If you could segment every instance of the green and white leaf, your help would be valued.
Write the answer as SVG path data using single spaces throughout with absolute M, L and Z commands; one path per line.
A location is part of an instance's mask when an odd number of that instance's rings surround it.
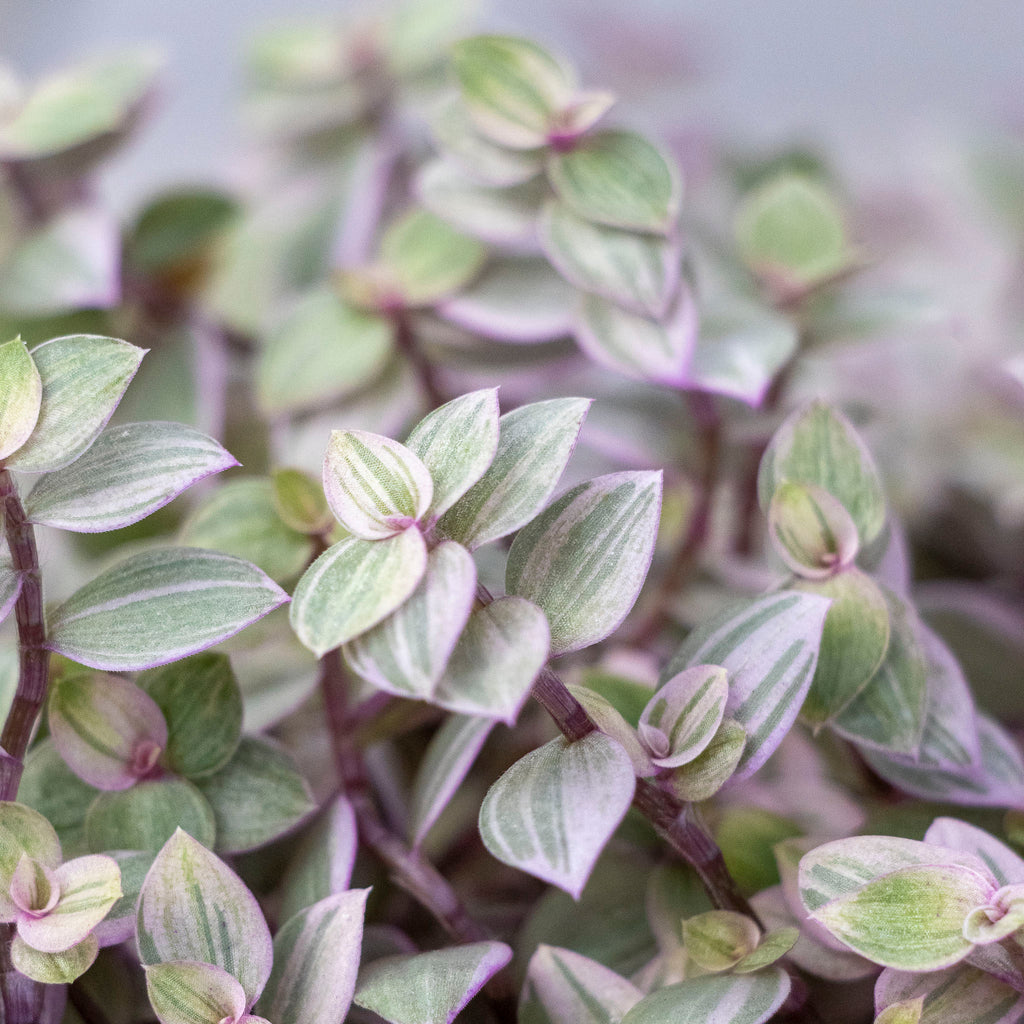
M 31 473 L 49 472 L 71 464 L 90 447 L 113 413 L 145 354 L 145 350 L 112 338 L 88 335 L 75 335 L 53 339 L 37 346 L 31 354 L 42 381 L 42 397 L 38 421 L 28 441 L 6 461 L 9 468 Z
M 762 1024 L 773 1016 L 785 1001 L 790 989 L 790 977 L 779 968 L 770 968 L 762 972 L 737 976 L 727 975 L 693 978 L 657 990 L 640 1001 L 622 1019 L 621 1024 L 664 1024 L 668 1021 L 689 1019 L 707 1024 Z
M 675 769 L 665 782 L 682 801 L 699 802 L 710 798 L 733 776 L 740 762 L 747 740 L 746 730 L 736 720 L 725 718 L 706 748 L 694 759 Z
M 54 953 L 47 953 L 35 949 L 16 934 L 11 945 L 11 960 L 16 970 L 35 981 L 47 985 L 69 984 L 87 971 L 94 964 L 100 947 L 94 935 L 90 935 L 70 949 Z
M 629 756 L 618 743 L 596 731 L 571 744 L 561 737 L 527 754 L 506 771 L 490 789 L 480 809 L 479 826 L 484 844 L 495 858 L 561 888 L 577 900 L 600 853 L 625 814 L 633 798 L 635 780 Z
M 616 629 L 632 607 L 643 584 L 654 549 L 660 519 L 662 475 L 654 472 L 622 472 L 596 478 L 570 490 L 518 533 L 510 550 L 506 571 L 506 591 L 532 601 L 544 611 L 551 628 L 552 654 L 572 652 L 600 641 Z
M 16 869 L 23 856 L 27 856 L 48 868 L 55 869 L 61 862 L 61 846 L 54 828 L 46 818 L 36 810 L 21 803 L 3 802 L 0 806 L 0 916 L 5 920 L 14 920 L 17 915 L 17 908 L 10 897 L 9 888 Z
M 25 444 L 36 425 L 40 412 L 42 396 L 42 384 L 39 372 L 24 343 L 19 337 L 0 345 L 0 460 L 6 460 Z
M 722 723 L 729 690 L 726 671 L 718 666 L 698 665 L 683 670 L 665 682 L 644 709 L 638 725 L 638 733 L 651 755 L 653 763 L 662 768 L 676 768 L 692 761 L 708 747 Z
M 119 866 L 122 895 L 112 906 L 106 916 L 91 932 L 97 939 L 101 948 L 126 942 L 134 937 L 136 908 L 142 885 L 155 856 L 155 851 L 112 851 L 109 855 Z
M 104 432 L 86 453 L 67 468 L 42 476 L 25 501 L 26 513 L 32 522 L 76 532 L 99 532 L 117 529 L 145 518 L 199 480 L 239 464 L 235 459 L 211 438 L 190 427 L 175 423 L 150 422 L 130 424 Z
M 495 457 L 482 478 L 453 505 L 437 524 L 441 533 L 471 549 L 515 531 L 531 521 L 548 500 L 571 455 L 590 404 L 588 399 L 566 398 L 528 404 L 505 414 L 499 421 L 499 438 Z
M 1024 1012 L 1024 996 L 989 974 L 966 964 L 960 964 L 943 971 L 920 974 L 887 969 L 880 974 L 875 990 L 876 1009 L 916 999 L 923 999 L 924 1003 L 920 1024 L 946 1024 L 953 1021 L 985 1022 L 989 1024 L 1017 1024 Z
M 48 647 L 83 664 L 107 670 L 133 670 L 163 664 L 206 649 L 240 631 L 286 601 L 288 596 L 254 565 L 231 556 L 189 548 L 163 548 L 131 556 L 86 584 L 56 610 L 51 619 Z
M 842 504 L 828 492 L 816 485 L 784 480 L 778 486 L 772 498 L 768 513 L 770 537 L 775 551 L 795 574 L 812 579 L 825 579 L 850 565 L 856 557 L 859 545 L 856 525 Z
M 238 981 L 222 968 L 209 964 L 192 961 L 170 961 L 145 967 L 146 987 L 151 1006 L 162 1024 L 220 1024 L 225 1020 L 236 1021 L 246 1010 L 246 995 Z
M 982 829 L 968 823 L 947 817 L 940 817 L 935 819 L 923 837 L 926 843 L 972 853 L 980 857 L 1000 886 L 1006 886 L 1024 881 L 1024 860 L 1017 853 Z
M 311 565 L 297 585 L 290 610 L 291 623 L 302 643 L 320 657 L 328 651 L 350 641 L 379 623 L 403 604 L 415 590 L 426 571 L 427 553 L 422 534 L 414 527 L 385 540 L 371 541 L 349 537 L 332 546 Z
M 19 806 L 25 805 L 43 815 L 48 826 L 46 832 L 51 836 L 55 830 L 60 842 L 52 847 L 56 851 L 53 866 L 60 862 L 60 850 L 66 857 L 88 852 L 84 831 L 86 812 L 98 792 L 76 776 L 64 762 L 51 739 L 47 738 L 35 744 L 28 752 L 18 792 Z M 4 829 L 0 818 L 0 872 L 4 865 Z M 0 892 L 0 909 L 4 906 L 5 887 Z M 29 853 L 37 860 L 48 864 L 39 854 Z M 12 872 L 20 851 L 9 868 Z M 0 873 L 0 883 L 4 877 L 10 878 Z
M 740 960 L 733 968 L 734 973 L 740 974 L 749 973 L 760 970 L 788 954 L 800 937 L 800 929 L 794 925 L 771 931 L 764 935 L 756 949 Z

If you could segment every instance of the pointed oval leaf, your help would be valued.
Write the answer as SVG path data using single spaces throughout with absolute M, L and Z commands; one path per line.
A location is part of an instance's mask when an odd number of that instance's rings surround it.
M 247 1009 L 254 1003 L 270 975 L 273 952 L 269 931 L 254 895 L 226 865 L 180 828 L 163 846 L 147 876 L 138 902 L 137 933 L 140 958 L 144 966 L 174 960 L 192 960 L 221 967 L 236 978 L 245 992 Z
M 52 616 L 48 647 L 90 667 L 112 670 L 134 670 L 164 664 L 203 650 L 239 632 L 288 600 L 287 595 L 254 565 L 231 556 L 189 548 L 165 548 L 137 554 L 115 565 L 72 595 Z
M 728 696 L 727 672 L 719 666 L 699 665 L 685 669 L 668 680 L 656 693 L 640 717 L 639 731 L 652 755 L 653 763 L 664 768 L 675 768 L 693 760 L 710 744 L 722 721 Z
M 1017 853 L 982 829 L 950 817 L 938 817 L 929 827 L 924 836 L 925 843 L 975 854 L 984 862 L 1000 886 L 1024 883 L 1024 860 Z
M 511 960 L 512 950 L 502 942 L 486 941 L 408 956 L 385 957 L 371 962 L 361 973 L 353 1000 L 357 1005 L 374 1012 L 392 1024 L 450 1024 L 462 1009 L 493 975 Z
M 658 531 L 661 506 L 662 474 L 653 472 L 622 472 L 596 478 L 569 491 L 519 532 L 510 550 L 506 571 L 506 590 L 536 603 L 544 612 L 551 627 L 552 654 L 572 652 L 600 641 L 616 629 L 632 607 L 646 577 Z
M 794 721 L 814 676 L 822 630 L 830 602 L 824 597 L 792 591 L 783 591 L 729 607 L 707 622 L 695 628 L 662 673 L 666 679 L 692 664 L 717 664 L 725 668 L 729 678 L 729 697 L 725 714 L 737 721 L 747 732 L 747 742 L 735 776 L 743 779 L 759 768 L 782 741 Z
M 464 395 L 439 407 L 418 423 L 406 440 L 406 447 L 419 457 L 429 472 L 433 482 L 433 496 L 426 512 L 436 517 L 441 516 L 481 478 L 496 456 L 499 434 L 499 410 L 496 389 L 485 389 Z
M 76 532 L 99 532 L 118 529 L 145 518 L 199 480 L 239 464 L 235 459 L 211 438 L 190 427 L 175 423 L 150 422 L 129 424 L 104 432 L 86 453 L 69 466 L 41 478 L 26 500 L 26 513 L 32 522 Z
M 519 1019 L 534 1024 L 561 1024 L 565 1021 L 572 1021 L 576 1024 L 616 1024 L 644 995 L 636 986 L 602 964 L 571 950 L 540 944 L 530 960 L 520 1003 Z
M 33 948 L 16 934 L 11 946 L 11 961 L 18 971 L 35 981 L 48 985 L 69 984 L 87 971 L 95 961 L 100 947 L 95 937 L 90 935 L 70 949 L 54 953 L 43 952 Z
M 678 243 L 654 236 L 603 226 L 578 216 L 564 203 L 553 200 L 544 205 L 538 225 L 539 235 L 544 253 L 561 275 L 574 285 L 638 314 L 658 318 L 665 314 L 679 280 L 680 251 Z
M 102 793 L 94 799 L 85 817 L 85 834 L 89 849 L 97 852 L 123 850 L 158 851 L 179 827 L 185 828 L 201 842 L 212 846 L 215 834 L 215 821 L 212 808 L 195 786 L 187 780 L 168 778 L 144 780 L 123 791 Z
M 222 968 L 209 964 L 192 961 L 171 961 L 145 966 L 146 987 L 151 1006 L 162 1024 L 221 1024 L 226 1019 L 234 1022 L 246 1010 L 246 995 L 238 981 Z
M 694 759 L 674 770 L 665 782 L 682 801 L 699 802 L 710 798 L 733 776 L 741 759 L 747 740 L 746 730 L 735 720 L 726 717 L 706 748 Z
M 31 437 L 7 462 L 8 467 L 30 473 L 50 472 L 72 463 L 90 447 L 113 413 L 137 370 L 145 351 L 126 342 L 106 337 L 87 335 L 75 335 L 50 340 L 36 347 L 31 353 L 42 382 L 42 397 L 39 417 Z
M 975 967 L 960 964 L 946 970 L 921 974 L 887 969 L 882 971 L 875 988 L 876 1012 L 885 1012 L 887 1007 L 923 998 L 924 1006 L 920 1024 L 943 1024 L 954 1021 L 984 1021 L 988 1024 L 1016 1024 L 1024 1010 L 1024 998 L 1011 987 Z
M 223 767 L 235 752 L 241 735 L 243 707 L 239 686 L 226 655 L 208 652 L 140 674 L 137 683 L 157 703 L 167 724 L 168 738 L 161 762 L 171 771 L 189 778 L 205 777 Z
M 479 822 L 481 836 L 488 850 L 499 860 L 553 884 L 578 899 L 597 858 L 631 804 L 636 782 L 629 757 L 619 743 L 596 731 L 571 744 L 561 737 L 521 758 L 493 784 L 481 806 Z
M 532 683 L 549 657 L 550 633 L 546 618 L 541 610 L 526 600 L 513 596 L 499 599 L 473 612 L 449 659 L 448 664 L 431 697 L 432 702 L 451 711 L 500 720 L 512 726 L 529 694 Z
M 329 896 L 291 917 L 276 935 L 273 944 L 274 967 L 259 1005 L 260 1012 L 267 1014 L 274 1024 L 343 1024 L 351 1003 L 359 964 L 365 906 L 369 890 L 354 890 Z
M 334 545 L 316 560 L 298 582 L 290 611 L 291 623 L 302 643 L 320 657 L 329 650 L 348 642 L 380 622 L 398 608 L 414 592 L 426 570 L 427 553 L 422 534 L 415 527 L 381 541 L 369 541 L 350 536 Z
M 314 811 L 316 807 L 309 785 L 299 772 L 292 758 L 267 740 L 255 737 L 243 737 L 230 761 L 217 772 L 197 780 L 196 785 L 213 809 L 216 828 L 215 850 L 220 854 L 235 854 L 258 848 L 286 833 Z
M 409 833 L 414 847 L 418 848 L 458 788 L 464 780 L 494 725 L 494 721 L 485 718 L 462 715 L 451 715 L 431 738 L 418 769 L 410 798 Z
M 844 506 L 828 492 L 816 485 L 784 480 L 775 491 L 768 512 L 770 536 L 775 550 L 790 569 L 798 575 L 813 579 L 824 579 L 849 566 L 856 557 L 858 549 L 857 528 Z
M 445 535 L 461 543 L 471 550 L 514 531 L 530 521 L 548 500 L 571 455 L 590 404 L 588 399 L 568 398 L 528 404 L 502 416 L 496 455 L 486 473 L 439 521 L 438 528 Z
M 75 672 L 59 678 L 51 691 L 48 706 L 48 722 L 54 742 L 65 761 L 80 778 L 99 790 L 124 790 L 152 772 L 157 758 L 167 746 L 168 733 L 167 724 L 159 707 L 143 690 L 122 677 L 92 672 Z
M 325 457 L 323 471 L 324 490 L 329 504 L 336 517 L 355 537 L 366 540 L 386 539 L 400 533 L 421 518 L 429 506 L 433 495 L 433 485 L 429 472 L 420 459 L 406 447 L 391 439 L 364 431 L 332 431 Z
M 0 461 L 6 460 L 25 444 L 36 425 L 40 412 L 42 396 L 42 384 L 39 372 L 24 343 L 19 337 L 0 345 Z
M 631 132 L 617 130 L 596 133 L 586 138 L 568 152 L 549 154 L 546 170 L 549 181 L 561 200 L 583 218 L 608 226 L 667 235 L 675 223 L 681 202 L 682 184 L 678 170 L 669 158 L 643 137 Z
M 784 479 L 819 486 L 834 496 L 852 517 L 863 545 L 869 545 L 882 530 L 886 515 L 884 495 L 880 478 L 871 454 L 852 426 L 842 414 L 821 401 L 814 401 L 793 413 L 777 430 L 763 456 L 758 475 L 758 495 L 762 510 L 768 512 L 773 496 Z
M 778 967 L 761 972 L 738 976 L 727 975 L 693 978 L 658 990 L 641 1000 L 622 1019 L 621 1024 L 663 1024 L 667 1021 L 688 1019 L 713 1024 L 760 1024 L 770 1019 L 783 1004 L 790 991 L 790 977 Z

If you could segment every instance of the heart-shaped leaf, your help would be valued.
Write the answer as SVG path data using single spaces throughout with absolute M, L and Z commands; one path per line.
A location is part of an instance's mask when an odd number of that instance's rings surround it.
M 40 412 L 42 396 L 42 384 L 39 372 L 25 345 L 19 337 L 0 345 L 0 460 L 6 460 L 25 444 L 36 425 Z

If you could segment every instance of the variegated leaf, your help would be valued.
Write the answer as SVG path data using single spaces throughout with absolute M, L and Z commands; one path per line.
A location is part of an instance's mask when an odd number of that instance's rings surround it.
M 506 591 L 534 602 L 544 611 L 550 625 L 552 654 L 564 654 L 601 641 L 618 627 L 634 604 L 646 575 L 654 549 L 660 517 L 662 480 L 660 472 L 622 472 L 599 477 L 570 490 L 519 532 L 509 553 L 506 571 Z
M 22 804 L 13 802 L 1 802 L 0 807 L 0 920 L 13 921 L 17 915 L 18 909 L 11 898 L 9 890 L 12 878 L 23 856 L 28 856 L 47 868 L 56 869 L 61 862 L 61 846 L 54 828 L 46 818 L 36 810 Z
M 138 906 L 137 931 L 139 954 L 144 966 L 174 960 L 191 960 L 219 966 L 235 977 L 245 991 L 247 1008 L 253 1004 L 269 978 L 274 953 L 269 931 L 255 897 L 235 874 L 220 860 L 179 828 L 160 851 L 144 882 Z
M 500 417 L 497 452 L 487 472 L 440 520 L 438 526 L 442 533 L 472 550 L 518 529 L 531 520 L 547 502 L 571 455 L 590 403 L 588 399 L 566 398 L 528 404 Z
M 708 799 L 724 786 L 735 773 L 745 747 L 747 738 L 745 729 L 733 719 L 725 718 L 703 751 L 694 759 L 678 767 L 666 778 L 665 783 L 680 799 L 690 802 L 698 802 Z
M 100 948 L 94 935 L 90 935 L 70 949 L 55 953 L 47 953 L 35 949 L 16 934 L 11 946 L 11 961 L 17 970 L 33 980 L 49 986 L 65 985 L 75 980 L 87 971 L 95 961 Z
M 925 833 L 924 842 L 942 847 L 955 849 L 975 854 L 982 860 L 1000 886 L 1024 883 L 1024 860 L 1006 845 L 976 826 L 949 817 L 938 817 Z
M 42 396 L 42 385 L 39 372 L 24 343 L 19 337 L 0 345 L 0 460 L 6 460 L 25 444 L 36 425 L 40 412 Z
M 770 1019 L 782 1005 L 790 991 L 790 976 L 780 969 L 772 967 L 762 972 L 738 976 L 727 975 L 693 978 L 657 990 L 640 1001 L 622 1019 L 621 1024 L 664 1024 L 668 1021 L 689 1019 L 707 1024 L 762 1024 Z
M 851 564 L 858 552 L 858 538 L 856 526 L 843 505 L 827 491 L 815 485 L 783 480 L 773 495 L 768 513 L 770 536 L 775 550 L 790 569 L 798 575 L 813 579 L 825 579 Z
M 638 727 L 638 733 L 651 754 L 653 763 L 663 768 L 675 768 L 694 760 L 711 742 L 722 721 L 728 694 L 727 673 L 719 666 L 697 665 L 678 673 L 662 685 L 643 711 Z
M 246 995 L 238 981 L 222 968 L 209 964 L 192 961 L 172 961 L 150 965 L 145 968 L 147 994 L 154 1011 L 162 1024 L 220 1024 L 225 1020 L 236 1021 L 246 1010 Z
M 736 720 L 747 732 L 747 741 L 735 775 L 744 779 L 759 768 L 782 741 L 795 719 L 814 675 L 822 629 L 830 602 L 821 596 L 783 591 L 730 607 L 692 632 L 662 674 L 665 679 L 694 664 L 717 664 L 727 669 L 730 688 L 725 715 Z
M 480 809 L 479 826 L 482 839 L 492 855 L 510 865 L 558 886 L 578 900 L 595 862 L 632 801 L 635 780 L 630 759 L 619 743 L 596 731 L 573 743 L 559 737 L 526 755 L 505 772 L 490 789 Z
M 896 1003 L 919 998 L 925 1000 L 919 1024 L 949 1024 L 954 1021 L 975 1022 L 989 1024 L 1018 1024 L 1024 1014 L 1024 997 L 1009 986 L 975 967 L 960 964 L 939 972 L 914 973 L 888 969 L 882 971 L 875 988 L 876 1013 Z
M 286 594 L 254 565 L 230 556 L 189 548 L 162 548 L 131 556 L 86 584 L 56 610 L 50 621 L 48 647 L 90 667 L 112 670 L 133 670 L 164 664 L 205 649 L 237 633 L 289 599 Z
M 427 552 L 422 533 L 415 526 L 384 540 L 370 541 L 349 536 L 331 547 L 313 563 L 300 580 L 295 590 L 290 612 L 292 626 L 302 643 L 318 656 L 353 639 L 376 625 L 402 605 L 416 589 L 426 570 Z
M 155 857 L 155 851 L 127 851 L 121 850 L 108 854 L 119 866 L 122 895 L 113 905 L 106 916 L 92 931 L 102 949 L 131 940 L 135 934 L 136 907 L 143 882 Z
M 214 440 L 184 424 L 149 422 L 130 424 L 103 432 L 90 449 L 70 466 L 42 477 L 26 499 L 26 512 L 30 521 L 75 532 L 99 532 L 122 528 L 146 517 L 196 482 L 239 463 Z
M 502 942 L 485 941 L 408 956 L 386 957 L 372 961 L 361 973 L 354 997 L 355 1004 L 375 1013 L 391 1024 L 450 1024 L 462 1009 L 493 975 L 510 961 L 513 951 Z
M 892 1004 L 879 1014 L 875 1019 L 874 1024 L 920 1024 L 924 1001 L 922 996 L 914 999 Z
M 588 686 L 569 684 L 567 688 L 583 707 L 588 716 L 601 731 L 621 744 L 629 756 L 634 768 L 634 773 L 639 777 L 649 777 L 656 774 L 657 770 L 646 747 L 641 743 L 636 730 L 610 700 Z

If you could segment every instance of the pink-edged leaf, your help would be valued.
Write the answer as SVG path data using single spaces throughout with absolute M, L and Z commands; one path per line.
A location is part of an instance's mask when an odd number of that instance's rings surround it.
M 925 1004 L 920 1024 L 951 1024 L 955 1022 L 984 1022 L 988 1024 L 1018 1024 L 1024 1014 L 1024 996 L 983 971 L 965 964 L 960 964 L 945 970 L 926 973 L 906 972 L 888 968 L 882 971 L 875 986 L 875 1009 L 877 1014 L 893 1004 L 922 997 Z
M 653 763 L 664 768 L 678 767 L 693 760 L 709 745 L 722 721 L 728 694 L 727 674 L 723 668 L 711 665 L 699 665 L 685 669 L 668 680 L 655 694 L 642 713 L 638 728 L 641 737 L 651 754 Z
M 60 886 L 54 871 L 23 853 L 12 877 L 9 889 L 9 895 L 20 912 L 36 915 L 49 913 L 56 905 L 60 897 Z
M 772 1018 L 784 1002 L 790 991 L 790 978 L 786 972 L 776 967 L 770 967 L 764 971 L 739 976 L 725 975 L 692 978 L 657 990 L 638 1002 L 621 1020 L 621 1024 L 665 1024 L 669 1021 L 699 1021 L 703 1024 L 762 1024 Z
M 19 803 L 5 801 L 0 803 L 0 921 L 11 922 L 17 918 L 19 909 L 11 898 L 9 888 L 22 857 L 26 855 L 47 868 L 56 869 L 62 860 L 60 843 L 56 832 L 48 819 L 34 809 Z
M 1000 886 L 1024 883 L 1024 859 L 987 832 L 973 825 L 948 817 L 938 817 L 924 834 L 924 842 L 942 847 L 973 853 L 983 861 Z
M 146 966 L 145 971 L 147 992 L 150 1002 L 161 1024 L 221 1024 L 225 1020 L 236 1021 L 246 1010 L 246 994 L 237 980 L 221 967 L 194 961 L 170 961 Z
M 63 988 L 86 972 L 95 961 L 99 950 L 98 943 L 92 934 L 70 949 L 54 953 L 48 953 L 34 949 L 19 935 L 15 935 L 11 947 L 11 961 L 18 972 L 53 989 Z M 52 1016 L 45 1014 L 37 1019 L 37 1024 L 54 1024 L 63 1019 L 63 1015 Z
M 35 427 L 40 413 L 42 390 L 40 374 L 23 341 L 18 337 L 0 345 L 0 460 L 6 460 L 26 443 Z
M 76 672 L 59 679 L 51 691 L 48 716 L 50 731 L 59 753 L 75 774 L 94 787 L 103 790 L 124 790 L 153 771 L 159 756 L 168 743 L 168 728 L 162 712 L 152 698 L 133 683 L 121 677 L 97 672 Z

